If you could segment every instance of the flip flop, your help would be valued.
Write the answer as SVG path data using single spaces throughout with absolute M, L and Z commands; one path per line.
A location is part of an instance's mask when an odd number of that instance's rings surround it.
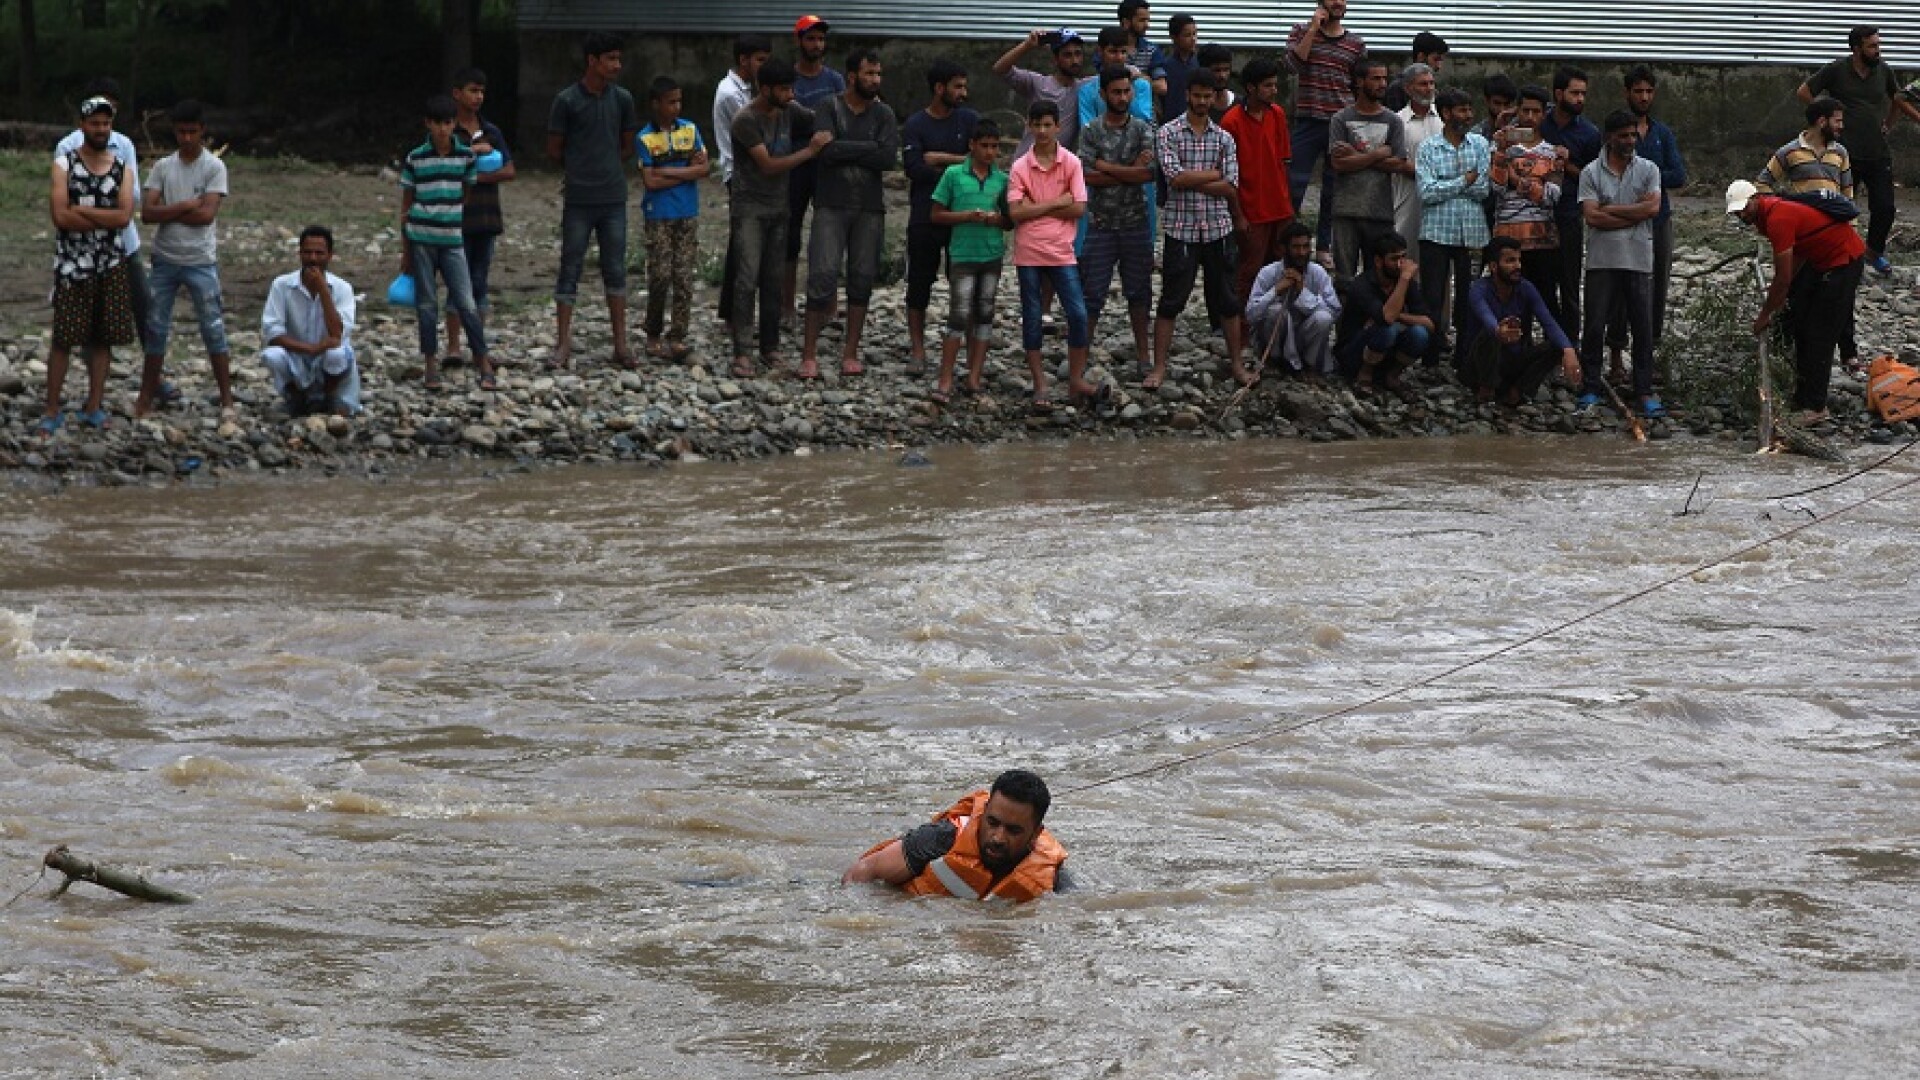
M 423 378 L 423 389 L 430 391 L 441 391 L 444 387 L 444 380 L 440 375 L 436 374 L 431 376 L 427 376 Z
M 668 346 L 665 358 L 673 362 L 682 362 L 694 353 L 693 347 L 684 343 L 679 343 Z
M 1150 373 L 1142 380 L 1141 385 L 1142 390 L 1147 391 L 1156 391 L 1163 383 L 1163 379 Z
M 938 405 L 945 406 L 950 403 L 950 392 L 937 387 L 929 392 L 929 399 Z
M 730 375 L 737 379 L 747 379 L 755 377 L 756 373 L 752 361 L 746 358 L 736 358 L 730 366 Z
M 108 412 L 103 408 L 98 408 L 93 410 L 85 411 L 79 414 L 80 421 L 89 427 L 96 429 L 103 429 L 108 425 L 110 418 Z
M 856 377 L 865 374 L 865 368 L 860 361 L 842 361 L 840 368 L 840 375 L 847 377 Z
M 802 360 L 796 372 L 796 378 L 803 380 L 817 380 L 822 377 L 816 361 L 808 360 Z
M 491 372 L 487 372 L 480 377 L 478 385 L 481 390 L 486 391 L 494 391 L 498 390 L 498 386 L 495 374 Z
M 51 416 L 44 416 L 39 422 L 36 429 L 39 435 L 44 438 L 52 437 L 63 427 L 65 420 L 64 412 Z

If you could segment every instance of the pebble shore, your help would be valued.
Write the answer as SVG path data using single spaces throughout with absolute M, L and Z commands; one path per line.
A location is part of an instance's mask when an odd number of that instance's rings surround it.
M 1056 375 L 1053 411 L 1033 412 L 1012 294 L 1004 287 L 984 395 L 935 404 L 932 374 L 909 375 L 901 289 L 876 292 L 863 345 L 867 374 L 839 377 L 839 327 L 830 327 L 820 343 L 824 380 L 806 383 L 791 376 L 799 342 L 787 342 L 788 371 L 739 380 L 726 374 L 730 353 L 705 293 L 696 305 L 692 356 L 678 364 L 645 356 L 637 322 L 645 302 L 634 296 L 636 372 L 612 365 L 605 306 L 589 299 L 577 310 L 573 367 L 550 371 L 551 313 L 536 305 L 495 314 L 488 333 L 503 364 L 498 391 L 482 391 L 470 364 L 449 368 L 445 390 L 424 390 L 412 313 L 364 297 L 354 338 L 362 369 L 365 411 L 360 417 L 288 417 L 260 364 L 257 326 L 246 312 L 228 313 L 239 407 L 224 419 L 213 399 L 211 374 L 189 320 L 179 322 L 167 374 L 183 391 L 183 400 L 139 421 L 129 418 L 139 361 L 131 348 L 118 349 L 106 400 L 113 419 L 102 431 L 70 422 L 50 440 L 34 430 L 44 402 L 47 330 L 0 329 L 0 469 L 57 481 L 104 484 L 157 483 L 291 470 L 363 475 L 401 471 L 428 462 L 462 458 L 506 468 L 568 463 L 727 461 L 838 449 L 881 449 L 1060 438 L 1304 439 L 1318 441 L 1461 435 L 1622 436 L 1626 421 L 1611 408 L 1578 411 L 1572 391 L 1554 382 L 1518 409 L 1478 404 L 1445 367 L 1412 371 L 1406 393 L 1358 395 L 1344 382 L 1302 379 L 1270 371 L 1253 392 L 1237 398 L 1220 338 L 1208 333 L 1195 302 L 1175 341 L 1171 379 L 1155 391 L 1142 391 L 1119 303 L 1111 304 L 1094 345 L 1092 379 L 1114 383 L 1112 398 L 1096 410 L 1064 403 L 1064 344 L 1049 337 L 1047 355 Z M 1920 299 L 1911 267 L 1862 283 L 1859 326 L 1863 355 L 1891 352 L 1920 360 Z M 1839 446 L 1912 437 L 1910 425 L 1881 426 L 1865 412 L 1862 381 L 1842 372 L 1835 374 L 1831 421 L 1817 433 Z M 1683 403 L 1668 397 L 1670 417 L 1647 424 L 1648 438 L 1752 439 L 1728 401 Z M 67 383 L 68 409 L 77 409 L 86 381 L 77 361 Z M 1710 253 L 1683 251 L 1675 267 L 1682 272 L 1711 264 Z M 938 325 L 944 299 L 937 293 L 931 322 Z

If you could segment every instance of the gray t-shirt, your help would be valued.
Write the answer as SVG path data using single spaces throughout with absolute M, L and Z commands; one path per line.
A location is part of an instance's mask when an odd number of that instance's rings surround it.
M 1582 171 L 1579 179 L 1578 198 L 1581 203 L 1594 202 L 1601 206 L 1632 204 L 1661 189 L 1659 168 L 1651 161 L 1635 154 L 1621 175 L 1616 176 L 1609 165 L 1608 156 L 1604 153 Z M 1653 226 L 1651 218 L 1624 229 L 1598 229 L 1588 225 L 1586 232 L 1586 265 L 1588 269 L 1623 270 L 1651 273 L 1654 267 Z
M 228 194 L 228 172 L 223 160 L 204 150 L 191 162 L 185 162 L 176 152 L 157 163 L 145 180 L 145 190 L 158 192 L 163 203 L 169 205 L 194 200 L 208 193 Z M 216 263 L 216 238 L 214 225 L 195 226 L 177 222 L 166 222 L 159 226 L 153 237 L 151 246 L 154 257 L 181 266 L 207 266 Z
M 564 202 L 576 206 L 624 205 L 629 192 L 621 154 L 641 127 L 632 95 L 621 86 L 610 86 L 598 96 L 589 93 L 582 82 L 575 82 L 555 96 L 547 128 L 549 134 L 564 138 Z
M 1076 147 L 1079 126 L 1078 93 L 1081 79 L 1064 86 L 1054 76 L 1016 67 L 1011 69 L 1003 76 L 1021 105 L 1018 111 L 1022 116 L 1022 136 L 1012 160 L 1017 160 L 1031 149 L 1033 141 L 1031 134 L 1025 130 L 1025 105 L 1037 100 L 1052 100 L 1059 108 L 1059 128 L 1057 139 L 1060 145 L 1070 149 Z
M 1355 172 L 1340 174 L 1334 188 L 1333 214 L 1337 217 L 1394 222 L 1393 174 L 1371 168 Z M 1404 123 L 1398 115 L 1388 110 L 1362 115 L 1353 105 L 1336 112 L 1329 122 L 1329 143 L 1345 142 L 1361 152 L 1383 145 L 1391 146 L 1395 158 L 1408 158 Z
M 814 114 L 795 103 L 767 115 L 751 102 L 737 113 L 732 122 L 731 138 L 735 156 L 735 167 L 730 189 L 731 208 L 735 217 L 752 218 L 787 215 L 791 171 L 768 175 L 756 163 L 751 152 L 754 146 L 765 146 L 769 156 L 779 159 L 796 151 L 793 135 L 796 125 L 811 127 Z

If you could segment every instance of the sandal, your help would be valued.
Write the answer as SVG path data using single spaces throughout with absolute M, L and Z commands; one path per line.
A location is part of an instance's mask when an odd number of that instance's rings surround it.
M 802 380 L 817 380 L 821 378 L 817 362 L 813 360 L 802 360 L 796 372 L 796 377 Z
M 692 346 L 681 342 L 670 344 L 667 348 L 664 358 L 676 363 L 684 361 L 693 354 L 694 350 Z
M 950 402 L 950 390 L 935 387 L 929 394 L 929 400 L 940 406 L 947 406 Z
M 733 359 L 730 369 L 731 376 L 738 379 L 749 379 L 755 377 L 756 373 L 753 363 L 748 357 L 738 356 Z
M 491 370 L 481 375 L 478 385 L 481 390 L 486 391 L 496 391 L 499 389 L 495 375 Z
M 615 352 L 610 361 L 618 368 L 628 371 L 639 371 L 642 365 L 631 352 L 623 353 Z
M 1069 404 L 1074 407 L 1084 409 L 1094 409 L 1106 404 L 1111 397 L 1112 389 L 1111 384 L 1102 382 L 1094 391 L 1083 393 L 1069 393 Z
M 847 377 L 856 377 L 864 374 L 864 368 L 860 360 L 843 360 L 840 367 L 840 375 Z
M 65 421 L 65 413 L 58 413 L 52 416 L 44 416 L 37 425 L 37 433 L 44 438 L 49 438 L 56 434 L 63 426 Z
M 1141 381 L 1141 389 L 1144 391 L 1155 391 L 1160 388 L 1164 381 L 1160 376 L 1150 373 Z
M 80 413 L 79 418 L 82 423 L 97 430 L 106 428 L 110 418 L 108 412 L 102 407 Z
M 669 354 L 665 342 L 651 341 L 644 347 L 645 354 L 651 357 L 662 359 L 667 359 Z
M 423 389 L 430 391 L 441 391 L 444 387 L 444 382 L 441 376 L 437 373 L 428 374 L 423 377 Z

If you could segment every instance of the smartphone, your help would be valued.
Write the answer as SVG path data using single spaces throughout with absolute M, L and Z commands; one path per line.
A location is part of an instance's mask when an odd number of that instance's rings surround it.
M 1523 144 L 1531 144 L 1537 140 L 1537 134 L 1534 128 L 1516 126 L 1507 129 L 1512 141 Z

